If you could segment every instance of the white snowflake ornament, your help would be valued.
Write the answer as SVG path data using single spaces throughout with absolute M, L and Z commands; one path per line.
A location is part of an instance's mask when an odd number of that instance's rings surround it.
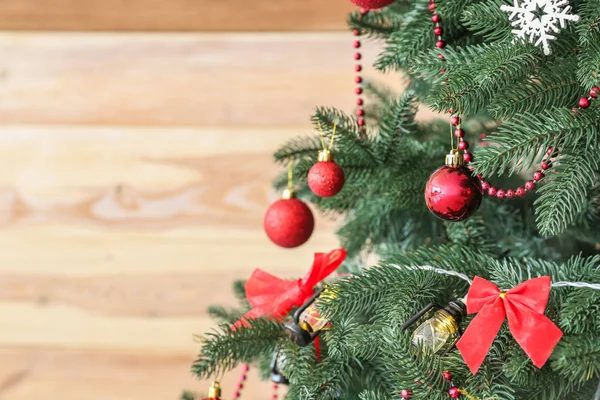
M 542 46 L 545 55 L 551 54 L 551 50 L 549 41 L 556 38 L 553 34 L 559 33 L 561 29 L 565 29 L 567 21 L 579 21 L 579 16 L 574 14 L 570 14 L 571 9 L 568 0 L 514 0 L 514 6 L 504 5 L 501 6 L 501 10 L 510 12 L 509 18 L 513 27 L 518 28 L 511 31 L 519 38 L 527 40 L 537 46 Z

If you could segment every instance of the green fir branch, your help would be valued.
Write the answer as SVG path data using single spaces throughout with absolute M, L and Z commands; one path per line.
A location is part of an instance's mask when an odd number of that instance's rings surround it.
M 580 44 L 581 48 L 578 57 L 578 61 L 579 67 L 577 71 L 577 76 L 582 87 L 587 88 L 588 90 L 595 86 L 598 86 L 600 81 L 600 31 L 595 31 L 590 34 L 590 40 L 584 44 Z
M 451 20 L 456 18 L 460 16 L 466 7 L 467 7 L 475 2 L 475 0 L 439 0 L 435 2 L 436 6 L 435 12 L 442 16 L 445 19 Z
M 476 172 L 488 177 L 495 175 L 500 175 L 506 172 L 510 175 L 521 170 L 529 168 L 535 162 L 540 162 L 540 155 L 550 147 L 557 148 L 559 145 L 566 149 L 573 148 L 583 143 L 587 144 L 600 136 L 600 126 L 597 122 L 597 111 L 590 109 L 580 113 L 575 113 L 565 108 L 552 108 L 538 114 L 526 112 L 515 116 L 498 127 L 498 132 L 488 136 L 485 141 L 490 145 L 476 150 L 474 166 Z
M 521 84 L 521 80 L 527 77 L 534 71 L 539 55 L 539 49 L 535 46 L 516 43 L 493 43 L 489 45 L 470 46 L 465 49 L 445 49 L 444 54 L 448 66 L 445 72 L 437 81 L 428 100 L 430 107 L 436 111 L 447 112 L 451 109 L 462 114 L 476 114 L 485 109 L 491 100 L 499 92 L 510 86 Z M 465 62 L 460 69 L 457 64 L 461 61 Z M 419 71 L 419 63 L 414 68 Z
M 192 366 L 192 372 L 199 379 L 206 379 L 218 376 L 224 372 L 233 368 L 240 363 L 252 363 L 265 354 L 273 354 L 276 342 L 284 336 L 283 325 L 277 321 L 262 319 L 251 320 L 251 325 L 244 327 L 238 327 L 232 330 L 229 324 L 221 325 L 219 330 L 204 335 L 202 348 L 199 355 Z
M 600 0 L 586 0 L 581 2 L 578 7 L 578 14 L 580 19 L 576 26 L 576 30 L 579 36 L 579 41 L 581 45 L 588 45 L 598 40 L 596 35 L 600 30 Z
M 539 191 L 541 195 L 536 202 L 537 223 L 541 234 L 548 236 L 559 234 L 572 224 L 577 219 L 578 215 L 585 211 L 589 191 L 595 182 L 596 172 L 600 167 L 600 160 L 596 151 L 591 153 L 584 151 L 576 155 L 563 154 L 558 164 L 548 174 L 545 184 Z
M 406 146 L 399 146 L 407 143 L 402 138 L 413 133 L 416 129 L 417 124 L 415 120 L 415 116 L 417 111 L 417 100 L 414 94 L 409 92 L 402 95 L 396 100 L 392 100 L 387 108 L 386 106 L 379 125 L 379 134 L 377 147 L 382 163 L 385 164 L 389 162 L 391 158 L 397 158 L 397 152 Z
M 375 13 L 372 12 L 362 15 L 358 10 L 349 14 L 348 21 L 347 21 L 350 28 L 354 30 L 358 30 L 361 35 L 374 38 L 386 38 L 394 32 L 401 28 L 403 20 L 400 15 L 383 11 Z
M 577 290 L 569 294 L 563 304 L 560 315 L 560 328 L 564 331 L 571 334 L 582 334 L 598 332 L 600 325 L 598 315 L 600 315 L 600 291 Z M 600 281 L 600 269 L 595 279 L 589 279 L 593 281 Z
M 586 381 L 600 379 L 600 335 L 591 336 L 587 335 L 564 337 L 558 344 L 551 356 L 551 361 L 550 365 L 553 370 L 570 379 L 575 382 L 582 383 Z
M 394 32 L 387 37 L 386 46 L 375 63 L 375 68 L 381 71 L 385 71 L 403 69 L 407 67 L 410 59 L 415 57 L 419 52 L 433 47 L 435 42 L 435 38 L 431 31 L 431 12 L 428 10 L 426 2 L 420 2 L 415 4 L 409 12 L 404 15 L 404 20 L 401 29 Z
M 188 392 L 186 391 L 185 393 L 184 391 L 180 397 L 180 400 L 196 400 L 196 396 L 192 392 Z
M 550 108 L 561 107 L 565 105 L 577 104 L 577 101 L 585 91 L 580 86 L 575 74 L 576 66 L 573 59 L 560 59 L 530 77 L 526 77 L 520 85 L 512 85 L 507 87 L 491 99 L 490 106 L 490 111 L 495 118 L 504 119 L 513 117 L 517 114 L 526 113 L 539 114 Z
M 224 307 L 216 305 L 210 305 L 208 311 L 209 315 L 213 318 L 217 319 L 221 323 L 226 323 L 230 324 L 235 322 L 241 318 L 244 314 L 243 311 L 231 309 L 227 309 Z
M 383 330 L 381 337 L 382 341 L 381 357 L 388 367 L 390 378 L 399 392 L 402 388 L 419 388 L 411 392 L 411 398 L 418 400 L 425 399 L 443 399 L 447 398 L 448 383 L 441 377 L 444 370 L 438 357 L 427 355 L 422 348 L 413 346 L 411 335 L 398 329 L 387 328 Z
M 511 25 L 506 12 L 500 9 L 501 5 L 507 3 L 502 0 L 489 0 L 476 3 L 465 7 L 462 13 L 461 21 L 473 35 L 482 36 L 487 42 L 498 41 L 508 41 L 514 38 Z

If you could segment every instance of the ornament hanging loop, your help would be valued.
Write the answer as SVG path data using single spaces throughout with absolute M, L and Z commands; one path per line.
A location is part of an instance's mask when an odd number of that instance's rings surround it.
M 288 200 L 296 196 L 295 195 L 293 184 L 293 161 L 290 157 L 288 164 L 288 180 L 286 190 L 285 188 L 282 195 L 282 199 Z
M 332 146 L 334 142 L 338 123 L 339 119 L 336 117 L 333 122 L 333 129 L 331 138 L 328 146 L 325 145 L 324 132 L 319 121 L 317 126 L 319 127 L 321 143 L 323 148 L 318 155 L 318 162 L 328 162 L 333 161 L 333 155 L 331 151 Z

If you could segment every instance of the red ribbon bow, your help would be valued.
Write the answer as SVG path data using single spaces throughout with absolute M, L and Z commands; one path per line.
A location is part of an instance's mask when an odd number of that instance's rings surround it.
M 281 320 L 288 314 L 292 308 L 302 306 L 314 293 L 314 287 L 337 269 L 345 259 L 346 255 L 345 249 L 337 249 L 327 253 L 315 253 L 313 265 L 303 279 L 294 280 L 285 280 L 270 274 L 260 269 L 255 270 L 245 285 L 246 296 L 252 308 L 235 325 L 247 324 L 247 319 L 253 319 L 264 316 L 273 317 Z
M 467 314 L 479 313 L 473 319 L 457 344 L 459 350 L 473 374 L 477 373 L 501 326 L 506 316 L 508 323 L 508 327 L 514 338 L 537 367 L 541 368 L 549 358 L 554 348 L 563 335 L 562 331 L 548 318 L 544 314 L 548 301 L 552 279 L 548 276 L 531 279 L 522 283 L 506 292 L 502 292 L 492 283 L 480 277 L 475 277 L 467 297 Z

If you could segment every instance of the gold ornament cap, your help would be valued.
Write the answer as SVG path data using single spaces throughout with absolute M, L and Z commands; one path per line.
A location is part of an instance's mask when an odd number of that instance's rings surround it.
M 291 199 L 295 197 L 295 192 L 293 188 L 291 187 L 289 187 L 285 189 L 282 194 L 282 199 L 287 200 Z
M 446 166 L 453 167 L 455 168 L 464 165 L 464 157 L 458 150 L 454 149 L 449 153 L 446 156 L 445 162 Z
M 210 388 L 209 389 L 208 394 L 208 398 L 213 399 L 220 399 L 221 395 L 221 390 L 220 383 L 217 381 L 213 381 Z
M 328 149 L 324 149 L 318 152 L 318 161 L 321 162 L 329 162 L 333 161 L 333 156 L 332 152 Z

